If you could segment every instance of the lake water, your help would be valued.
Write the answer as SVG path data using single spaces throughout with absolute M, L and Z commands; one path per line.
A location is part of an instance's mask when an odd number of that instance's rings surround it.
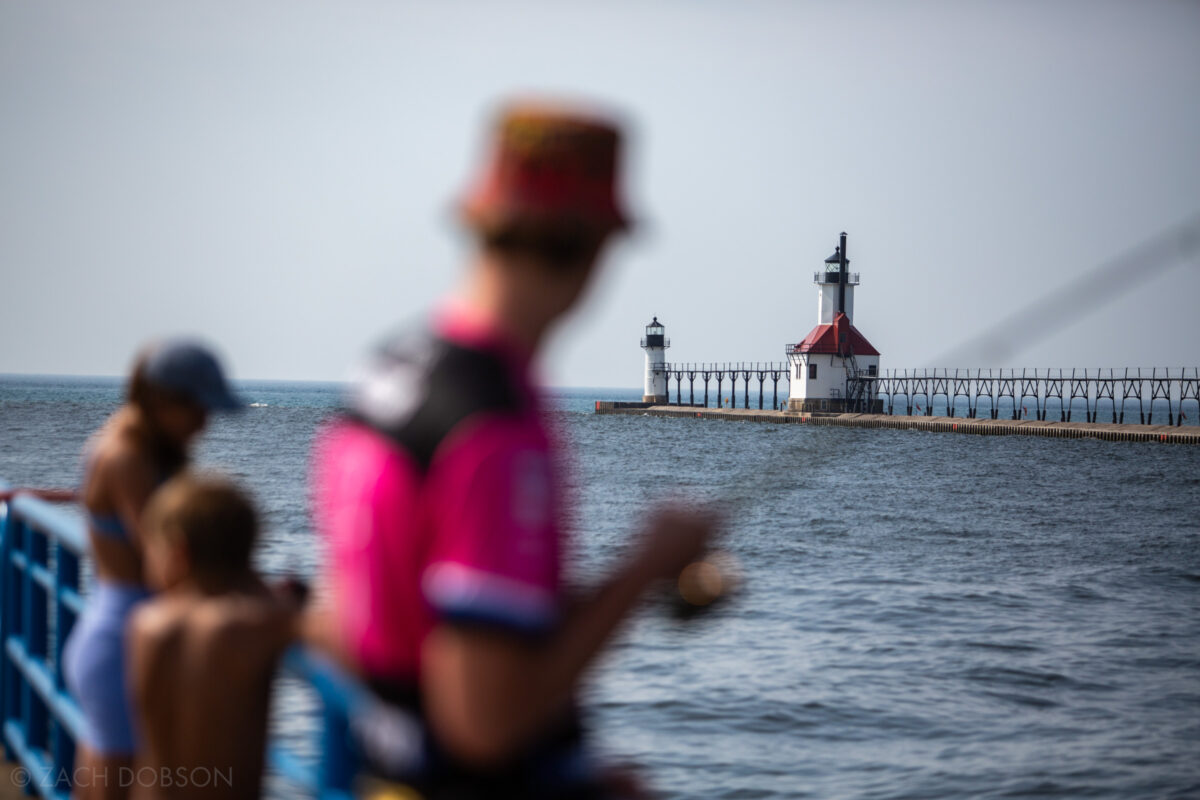
M 648 605 L 595 670 L 585 694 L 600 750 L 640 764 L 652 785 L 669 798 L 1200 798 L 1200 447 L 1160 445 L 593 415 L 594 399 L 640 399 L 632 389 L 558 392 L 554 419 L 571 446 L 575 578 L 585 584 L 618 558 L 653 503 L 669 496 L 717 501 L 730 516 L 723 546 L 738 556 L 747 577 L 744 592 L 710 615 L 682 623 Z M 264 512 L 266 532 L 258 561 L 263 571 L 313 574 L 322 555 L 307 518 L 306 465 L 313 432 L 338 406 L 338 387 L 328 384 L 245 382 L 237 387 L 253 408 L 215 421 L 201 442 L 198 460 L 247 483 Z M 0 477 L 17 484 L 69 486 L 78 481 L 80 448 L 118 403 L 121 387 L 113 380 L 0 376 Z M 282 714 L 298 714 L 303 703 L 284 697 Z

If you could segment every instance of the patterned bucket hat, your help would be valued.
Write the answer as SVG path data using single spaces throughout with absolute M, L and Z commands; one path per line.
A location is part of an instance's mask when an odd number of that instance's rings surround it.
M 510 226 L 580 226 L 604 233 L 626 229 L 632 224 L 620 201 L 617 183 L 622 135 L 616 123 L 597 114 L 551 104 L 519 103 L 506 107 L 499 116 L 484 165 L 460 206 L 465 221 L 476 230 L 491 232 Z

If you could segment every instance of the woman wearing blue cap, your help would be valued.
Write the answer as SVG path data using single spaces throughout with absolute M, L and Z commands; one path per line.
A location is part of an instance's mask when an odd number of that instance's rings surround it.
M 121 798 L 128 795 L 130 769 L 137 746 L 126 678 L 124 646 L 126 623 L 133 607 L 148 595 L 143 576 L 143 557 L 139 525 L 144 505 L 157 487 L 187 465 L 189 446 L 205 425 L 209 412 L 240 408 L 213 353 L 194 341 L 175 339 L 152 345 L 137 360 L 127 387 L 126 400 L 90 442 L 81 497 L 87 516 L 96 579 L 86 610 L 74 628 L 64 651 L 64 675 L 86 718 L 86 732 L 79 745 L 75 775 L 76 798 Z

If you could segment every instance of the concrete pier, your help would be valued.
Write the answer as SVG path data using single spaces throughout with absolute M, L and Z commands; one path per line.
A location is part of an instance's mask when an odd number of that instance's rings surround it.
M 1111 441 L 1150 442 L 1181 444 L 1200 444 L 1200 428 L 1162 425 L 1120 424 L 1026 420 L 1000 420 L 920 416 L 901 416 L 877 414 L 798 412 L 669 405 L 607 401 L 596 401 L 595 412 L 599 414 L 612 414 L 791 424 L 802 424 L 857 428 L 884 428 L 981 435 L 1015 435 L 1057 438 L 1093 438 Z

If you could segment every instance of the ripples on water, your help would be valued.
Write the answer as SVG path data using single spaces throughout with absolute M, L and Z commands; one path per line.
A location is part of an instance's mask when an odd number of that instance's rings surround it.
M 680 624 L 648 607 L 618 641 L 585 693 L 602 749 L 641 764 L 664 796 L 682 798 L 1200 797 L 1200 448 L 1138 444 L 596 416 L 588 392 L 567 394 L 555 419 L 571 444 L 577 573 L 593 577 L 620 555 L 650 502 L 672 495 L 718 502 L 732 518 L 724 545 L 738 555 L 749 578 L 746 592 L 712 616 Z M 313 430 L 337 404 L 334 387 L 253 383 L 242 387 L 247 399 L 268 405 L 216 423 L 203 442 L 200 459 L 248 482 L 263 508 L 268 529 L 260 559 L 264 570 L 312 572 L 321 558 L 308 525 L 303 473 Z M 75 480 L 81 442 L 112 411 L 117 386 L 92 383 L 31 385 L 0 379 L 0 474 L 13 482 L 60 484 Z M 285 716 L 304 701 L 288 695 Z

